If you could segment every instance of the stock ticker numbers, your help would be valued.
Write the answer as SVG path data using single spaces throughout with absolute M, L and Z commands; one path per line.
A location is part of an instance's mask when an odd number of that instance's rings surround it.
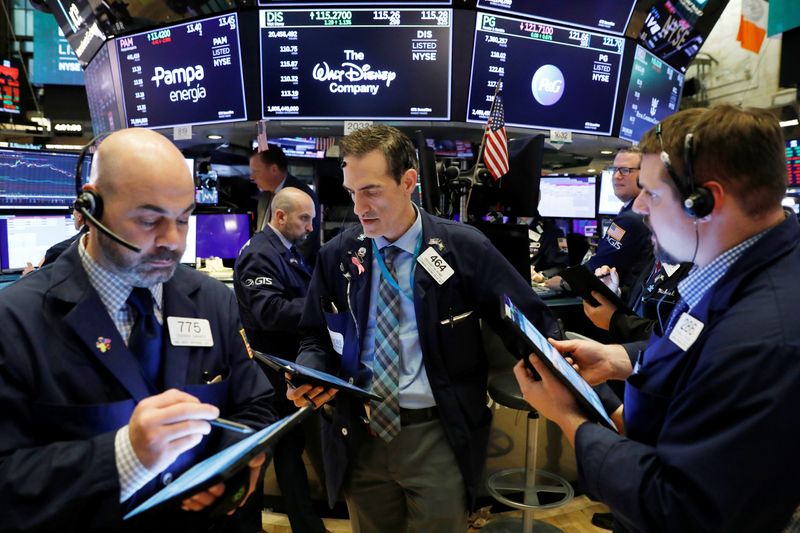
M 77 154 L 71 154 L 24 152 L 8 150 L 0 150 L 0 208 L 15 209 L 50 208 L 62 208 L 70 205 L 75 197 L 75 168 L 77 161 Z M 88 177 L 89 159 L 84 162 L 83 176 Z
M 237 14 L 216 17 L 120 38 L 116 41 L 118 54 L 124 106 L 129 127 L 163 127 L 190 124 L 202 124 L 246 119 Z
M 800 187 L 800 140 L 793 139 L 786 142 L 786 150 L 788 173 L 788 185 L 792 187 Z
M 425 120 L 449 118 L 451 25 L 452 12 L 447 9 L 388 9 L 365 9 L 293 10 L 289 11 L 265 10 L 260 12 L 262 96 L 263 118 L 309 119 L 364 118 Z
M 562 129 L 610 136 L 624 48 L 624 39 L 620 37 L 563 27 L 557 25 L 478 12 L 477 19 L 467 118 L 469 122 L 486 122 L 498 81 L 503 79 L 503 92 L 506 124 L 526 127 Z

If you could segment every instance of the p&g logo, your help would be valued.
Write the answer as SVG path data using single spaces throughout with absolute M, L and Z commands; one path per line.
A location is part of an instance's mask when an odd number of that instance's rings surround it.
M 531 86 L 532 93 L 536 101 L 541 105 L 548 106 L 555 104 L 560 100 L 564 92 L 565 85 L 563 73 L 556 66 L 547 64 L 541 67 L 536 71 L 532 79 Z

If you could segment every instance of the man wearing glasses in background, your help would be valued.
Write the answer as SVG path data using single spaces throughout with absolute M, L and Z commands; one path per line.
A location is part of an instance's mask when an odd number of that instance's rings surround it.
M 610 168 L 613 172 L 613 181 L 614 193 L 624 205 L 599 243 L 595 255 L 584 265 L 592 272 L 604 265 L 615 269 L 619 277 L 619 287 L 629 287 L 635 282 L 642 270 L 650 265 L 652 260 L 652 244 L 650 240 L 650 232 L 643 222 L 641 216 L 632 211 L 633 201 L 640 192 L 637 182 L 641 160 L 641 151 L 636 147 L 627 147 L 618 151 Z M 561 278 L 556 276 L 546 280 L 547 287 L 560 288 Z

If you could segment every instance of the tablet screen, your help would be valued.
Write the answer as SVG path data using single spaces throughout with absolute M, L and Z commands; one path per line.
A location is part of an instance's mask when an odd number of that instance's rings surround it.
M 263 449 L 266 443 L 275 439 L 282 429 L 294 424 L 296 419 L 304 416 L 305 410 L 298 410 L 297 412 L 262 429 L 200 462 L 185 472 L 171 483 L 123 517 L 126 520 L 181 495 L 188 495 L 194 489 L 200 490 L 205 488 L 204 484 L 216 476 L 223 474 L 245 457 L 249 457 L 253 451 L 259 448 Z
M 361 397 L 367 397 L 379 401 L 383 400 L 381 397 L 365 389 L 356 386 L 334 375 L 268 354 L 266 354 L 253 350 L 254 357 L 260 360 L 272 368 L 276 370 L 282 369 L 288 373 L 301 377 L 297 380 L 302 383 L 302 378 L 306 378 L 316 384 L 323 384 L 326 386 L 340 390 L 348 391 Z
M 511 301 L 508 296 L 504 296 L 504 311 L 507 318 L 516 324 L 519 328 L 547 359 L 551 363 L 550 367 L 563 376 L 572 386 L 574 390 L 584 398 L 605 421 L 613 428 L 614 424 L 608 416 L 599 397 L 593 389 L 565 359 Z

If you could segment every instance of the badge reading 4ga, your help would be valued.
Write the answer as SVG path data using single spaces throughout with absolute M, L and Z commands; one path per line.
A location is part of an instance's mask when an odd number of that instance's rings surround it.
M 187 317 L 177 317 L 169 316 L 167 319 L 171 345 L 176 346 L 211 347 L 214 345 L 209 321 L 206 319 Z
M 429 247 L 417 257 L 417 261 L 434 279 L 440 286 L 454 274 L 454 270 L 450 266 L 439 254 L 433 247 Z

